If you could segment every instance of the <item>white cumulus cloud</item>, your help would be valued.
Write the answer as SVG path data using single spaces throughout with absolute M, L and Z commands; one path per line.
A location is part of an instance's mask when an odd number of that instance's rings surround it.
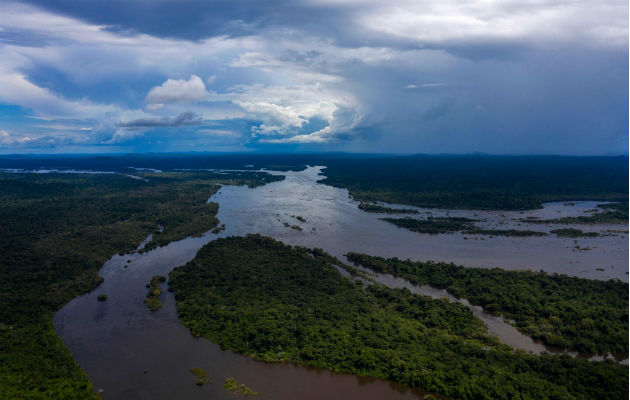
M 188 80 L 180 79 L 169 79 L 159 86 L 152 88 L 147 95 L 145 101 L 150 104 L 161 104 L 177 102 L 192 102 L 204 100 L 207 96 L 207 90 L 205 85 L 201 78 L 193 74 Z
M 248 118 L 261 121 L 261 124 L 253 128 L 253 135 L 266 137 L 260 141 L 273 142 L 291 141 L 289 138 L 266 138 L 272 136 L 294 135 L 297 141 L 324 142 L 330 140 L 335 134 L 349 130 L 362 119 L 361 105 L 352 94 L 336 89 L 320 83 L 309 83 L 287 86 L 245 85 L 239 85 L 232 88 L 226 93 L 214 93 L 210 98 L 215 101 L 229 101 L 238 106 L 245 111 Z M 327 125 L 316 131 L 299 135 L 296 132 L 315 119 Z

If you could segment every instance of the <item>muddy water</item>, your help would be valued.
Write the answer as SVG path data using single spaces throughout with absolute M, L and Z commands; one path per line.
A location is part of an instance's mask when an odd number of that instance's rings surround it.
M 218 237 L 260 232 L 288 243 L 321 248 L 339 257 L 349 251 L 422 260 L 430 259 L 459 262 L 466 265 L 545 269 L 580 276 L 603 278 L 610 275 L 627 280 L 628 239 L 615 236 L 580 241 L 596 249 L 586 252 L 571 251 L 572 240 L 548 238 L 496 238 L 485 240 L 464 240 L 461 235 L 422 235 L 404 230 L 379 220 L 377 215 L 360 211 L 344 190 L 316 184 L 320 168 L 310 168 L 303 172 L 287 173 L 287 180 L 253 189 L 225 186 L 211 200 L 220 203 L 219 218 L 227 227 L 220 235 L 211 234 L 187 239 L 144 253 L 112 257 L 99 272 L 106 280 L 95 292 L 75 299 L 56 314 L 54 322 L 56 330 L 96 387 L 102 388 L 105 399 L 198 399 L 229 399 L 235 396 L 223 389 L 224 379 L 232 377 L 260 392 L 259 399 L 407 399 L 420 397 L 424 392 L 389 382 L 282 364 L 264 364 L 225 350 L 206 340 L 193 338 L 177 320 L 174 298 L 168 291 L 162 295 L 163 308 L 154 314 L 142 303 L 147 293 L 145 286 L 154 274 L 168 275 L 170 270 L 192 259 L 200 247 Z M 188 370 L 198 366 L 207 372 L 213 383 L 198 387 L 194 383 L 196 379 Z M 501 335 L 507 324 L 499 319 L 487 323 L 490 331 Z M 106 302 L 97 302 L 96 296 L 102 293 L 109 295 Z M 604 273 L 593 269 L 602 265 L 611 266 Z M 507 343 L 517 336 L 508 336 L 501 339 Z M 517 348 L 522 341 L 518 339 L 513 343 Z
M 223 187 L 212 199 L 220 204 L 218 219 L 226 223 L 227 229 L 222 235 L 230 235 L 254 232 L 268 235 L 287 243 L 321 248 L 338 257 L 351 251 L 393 258 L 452 262 L 471 267 L 496 267 L 513 270 L 523 269 L 542 270 L 593 279 L 617 278 L 628 282 L 628 233 L 620 233 L 592 238 L 560 238 L 553 235 L 542 237 L 491 237 L 482 235 L 444 234 L 437 235 L 419 234 L 380 220 L 385 215 L 364 212 L 356 207 L 358 203 L 350 199 L 346 190 L 315 183 L 322 168 L 314 167 L 301 172 L 286 172 L 287 179 L 254 189 L 230 186 Z M 442 215 L 461 216 L 481 220 L 480 226 L 502 229 L 526 229 L 545 231 L 564 226 L 548 226 L 537 224 L 525 224 L 515 220 L 530 217 L 545 219 L 568 216 L 586 215 L 598 202 L 576 202 L 569 206 L 562 203 L 548 203 L 543 209 L 524 212 L 505 212 L 458 210 L 453 211 L 418 209 L 421 213 L 431 212 L 434 216 Z M 628 231 L 628 225 L 595 225 L 591 226 L 573 226 L 588 231 Z M 308 222 L 302 222 L 291 216 L 303 217 Z M 291 229 L 290 225 L 301 227 L 301 231 Z
M 409 399 L 420 397 L 427 392 L 410 389 L 406 386 L 385 381 L 284 364 L 269 364 L 257 362 L 229 351 L 224 351 L 217 345 L 203 339 L 195 339 L 177 320 L 174 296 L 167 292 L 162 295 L 163 308 L 152 314 L 143 303 L 147 290 L 145 286 L 154 274 L 167 275 L 171 269 L 192 259 L 200 247 L 217 236 L 209 234 L 202 237 L 186 239 L 146 253 L 112 257 L 99 272 L 106 280 L 97 290 L 74 300 L 56 314 L 54 322 L 56 330 L 97 389 L 103 389 L 104 399 L 233 399 L 234 395 L 223 388 L 225 378 L 232 377 L 260 392 L 258 399 Z M 213 383 L 199 387 L 194 384 L 196 379 L 188 370 L 194 366 L 205 370 Z M 105 293 L 109 296 L 106 302 L 97 302 L 96 295 Z

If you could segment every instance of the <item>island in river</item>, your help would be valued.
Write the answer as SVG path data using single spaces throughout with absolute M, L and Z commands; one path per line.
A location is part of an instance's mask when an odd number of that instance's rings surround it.
M 500 398 L 622 398 L 627 395 L 627 367 L 608 362 L 594 363 L 583 359 L 546 355 L 538 356 L 517 352 L 488 335 L 486 328 L 467 308 L 459 304 L 412 294 L 407 289 L 390 289 L 381 285 L 364 286 L 361 281 L 342 277 L 326 254 L 299 247 L 294 248 L 262 236 L 250 235 L 213 241 L 200 250 L 194 260 L 171 272 L 169 283 L 176 296 L 179 317 L 194 336 L 202 336 L 227 348 L 267 362 L 288 362 L 327 368 L 331 370 L 388 379 L 457 399 Z M 545 279 L 525 273 L 500 274 L 495 285 L 520 280 L 525 284 L 531 280 L 537 280 L 536 287 L 547 286 L 550 298 L 556 299 L 567 294 L 568 290 L 591 292 L 591 283 L 585 280 L 565 281 L 551 277 L 547 283 L 558 282 L 555 286 L 545 284 Z M 596 301 L 604 307 L 610 305 L 611 319 L 601 321 L 627 338 L 622 316 L 627 319 L 627 292 L 624 284 L 619 283 L 620 300 L 616 300 L 612 291 L 608 300 Z M 391 265 L 394 271 L 398 264 L 354 254 L 351 259 L 372 267 L 380 264 Z M 443 279 L 450 276 L 475 281 L 461 269 L 446 270 L 441 266 Z M 512 292 L 514 298 L 528 294 L 530 287 L 523 285 L 521 291 Z M 574 301 L 570 298 L 557 307 L 566 307 Z M 627 344 L 615 340 L 616 345 L 627 350 Z M 533 309 L 535 316 L 545 311 Z M 491 288 L 489 293 L 502 293 Z M 493 301 L 502 302 L 497 295 Z
M 177 330 L 171 293 L 162 293 L 164 307 L 152 315 L 144 304 L 147 282 L 156 274 L 167 275 L 171 269 L 192 259 L 199 248 L 214 238 L 260 232 L 289 243 L 322 248 L 339 258 L 350 251 L 388 257 L 451 261 L 468 266 L 501 266 L 507 269 L 533 268 L 603 279 L 611 276 L 627 281 L 627 235 L 578 238 L 581 246 L 594 249 L 588 252 L 573 252 L 573 238 L 495 238 L 481 242 L 464 241 L 461 234 L 428 236 L 400 229 L 380 220 L 378 215 L 360 211 L 345 190 L 315 183 L 322 168 L 312 168 L 296 173 L 304 167 L 295 165 L 280 173 L 209 171 L 138 171 L 121 167 L 106 174 L 69 174 L 67 169 L 45 174 L 2 173 L 3 237 L 2 265 L 11 267 L 2 269 L 3 295 L 1 397 L 48 397 L 87 398 L 93 393 L 89 382 L 73 360 L 72 355 L 106 397 L 116 398 L 116 384 L 137 398 L 160 397 L 149 388 L 153 385 L 166 395 L 187 390 L 179 385 L 190 381 L 190 368 L 199 366 L 212 375 L 214 366 L 202 364 L 208 357 L 199 340 L 183 345 L 184 333 Z M 574 216 L 607 200 L 617 200 L 627 181 L 608 193 L 599 187 L 571 189 L 570 199 L 594 199 L 593 205 L 577 202 L 575 206 L 552 205 L 535 212 L 505 212 L 505 219 L 492 212 L 472 211 L 451 211 L 452 216 L 484 220 L 480 224 L 516 226 L 530 214 L 545 220 Z M 227 376 L 212 376 L 215 383 L 233 377 L 254 387 L 262 397 L 289 398 L 278 394 L 283 388 L 270 381 L 271 371 L 282 371 L 285 389 L 296 390 L 288 374 L 296 373 L 311 376 L 306 370 L 266 369 L 256 364 L 244 377 L 234 370 Z M 363 398 L 386 388 L 375 383 L 359 385 L 333 374 L 338 395 L 352 393 Z M 91 290 L 101 279 L 95 273 L 105 260 L 118 252 L 101 272 L 106 280 L 96 293 L 76 299 L 56 315 L 55 329 L 73 353 L 69 354 L 52 329 L 51 314 L 75 295 Z M 174 340 L 173 348 L 190 348 L 189 360 L 173 360 L 167 340 Z M 169 361 L 180 369 L 161 376 L 154 365 Z M 601 225 L 602 230 L 627 231 L 627 224 Z M 593 169 L 609 183 L 616 182 L 614 173 Z M 199 388 L 191 384 L 200 396 L 213 391 L 213 383 Z M 218 218 L 227 228 L 214 234 L 202 234 L 215 228 Z M 441 217 L 450 211 L 412 208 L 420 213 L 431 212 Z M 154 342 L 141 325 L 147 323 L 156 333 Z M 240 368 L 247 362 L 235 356 L 228 362 Z M 596 370 L 608 364 L 579 360 Z M 277 213 L 304 217 L 276 221 Z M 138 360 L 125 358 L 124 349 L 136 351 Z M 140 252 L 133 250 L 150 234 L 154 234 Z M 269 183 L 255 188 L 217 185 L 241 183 L 253 186 Z M 125 335 L 134 346 L 115 348 L 124 339 Z M 101 290 L 109 296 L 105 302 L 95 301 Z M 314 387 L 321 386 L 321 374 L 311 380 Z M 542 231 L 560 228 L 554 223 L 555 227 L 535 224 Z M 288 222 L 303 229 L 287 229 L 281 223 Z M 141 332 L 147 344 L 132 339 Z M 132 287 L 129 292 L 119 290 L 127 281 Z M 418 395 L 397 387 L 402 396 Z M 121 367 L 121 376 L 111 370 L 115 364 Z M 191 168 L 182 161 L 177 161 L 177 168 Z M 333 174 L 333 163 L 342 163 L 337 159 L 325 170 Z M 395 393 L 381 392 L 381 396 L 395 398 Z M 212 349 L 214 358 L 227 356 Z M 541 199 L 561 199 L 561 193 Z M 193 352 L 205 357 L 197 362 Z M 244 164 L 263 165 L 255 160 Z M 402 206 L 388 204 L 383 207 L 397 208 Z M 213 192 L 212 203 L 205 202 Z M 181 239 L 200 234 L 200 238 Z M 143 179 L 131 179 L 130 173 Z M 119 308 L 124 312 L 115 319 Z M 153 168 L 169 169 L 157 164 Z M 140 365 L 144 359 L 150 367 Z M 136 296 L 121 298 L 133 292 Z

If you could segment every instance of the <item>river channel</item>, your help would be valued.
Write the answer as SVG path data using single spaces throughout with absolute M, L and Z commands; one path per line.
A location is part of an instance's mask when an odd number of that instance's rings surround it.
M 223 388 L 224 379 L 232 377 L 259 392 L 259 399 L 403 399 L 420 398 L 425 392 L 385 381 L 284 364 L 267 364 L 227 351 L 206 340 L 193 338 L 177 319 L 174 296 L 167 292 L 162 295 L 163 308 L 152 314 L 144 304 L 146 285 L 154 274 L 167 275 L 172 269 L 189 261 L 204 244 L 219 237 L 260 233 L 288 243 L 321 248 L 342 260 L 345 253 L 352 251 L 381 256 L 453 262 L 469 266 L 543 270 L 594 279 L 628 279 L 628 241 L 626 233 L 577 240 L 579 247 L 591 250 L 576 250 L 574 240 L 552 236 L 517 238 L 480 236 L 475 239 L 460 234 L 428 235 L 407 231 L 379 219 L 382 215 L 367 213 L 358 209 L 346 190 L 318 184 L 322 167 L 310 167 L 300 172 L 281 172 L 287 179 L 252 189 L 242 186 L 225 186 L 209 200 L 219 203 L 219 219 L 227 228 L 218 234 L 207 233 L 200 237 L 188 238 L 148 252 L 113 256 L 100 270 L 105 282 L 95 290 L 70 302 L 54 316 L 55 329 L 97 389 L 102 389 L 104 399 L 231 399 L 235 396 Z M 542 218 L 583 215 L 595 206 L 594 202 L 547 204 L 544 209 L 525 212 L 448 211 L 451 216 L 467 216 L 484 221 L 485 226 L 516 226 L 520 229 L 547 230 L 554 227 L 524 225 L 517 220 L 531 216 Z M 497 317 L 472 309 L 504 343 L 537 353 L 548 349 L 523 335 Z M 378 280 L 393 287 L 408 286 L 415 291 L 435 297 L 447 296 L 430 288 L 413 288 L 405 281 L 381 275 Z M 196 378 L 188 371 L 195 366 L 204 369 L 213 382 L 199 387 L 195 385 Z M 628 231 L 625 225 L 598 226 L 584 228 L 584 230 L 611 231 Z M 108 294 L 107 302 L 97 302 L 96 296 L 102 293 Z M 417 209 L 437 216 L 446 211 Z

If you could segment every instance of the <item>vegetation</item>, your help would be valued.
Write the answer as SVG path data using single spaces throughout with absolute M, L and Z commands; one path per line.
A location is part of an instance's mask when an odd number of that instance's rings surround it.
M 218 210 L 218 204 L 198 200 L 207 193 L 205 200 L 211 195 L 218 190 L 220 184 L 235 185 L 245 185 L 253 187 L 269 182 L 281 180 L 283 176 L 273 176 L 265 173 L 251 172 L 245 173 L 237 172 L 231 173 L 174 172 L 170 173 L 147 173 L 143 175 L 150 180 L 165 184 L 174 179 L 183 183 L 185 190 L 175 202 L 158 203 L 154 206 L 159 216 L 156 223 L 163 228 L 153 233 L 153 238 L 141 251 L 146 251 L 186 237 L 200 235 L 217 225 L 218 221 L 215 216 Z M 208 187 L 210 178 L 212 182 L 209 193 Z M 216 229 L 222 230 L 226 227 L 221 226 Z
M 297 225 L 292 225 L 286 222 L 283 223 L 284 226 L 298 231 L 302 231 L 304 229 Z
M 195 384 L 198 386 L 202 386 L 206 383 L 211 383 L 210 379 L 209 379 L 207 374 L 203 369 L 195 367 L 190 369 L 190 372 L 195 375 L 197 379 Z
M 362 210 L 367 212 L 378 213 L 386 213 L 407 214 L 418 214 L 419 212 L 414 209 L 394 208 L 382 206 L 377 204 L 367 203 L 361 202 L 357 207 Z
M 405 229 L 415 232 L 432 234 L 461 232 L 470 235 L 518 236 L 516 237 L 531 236 L 546 236 L 546 232 L 541 232 L 528 230 L 506 229 L 486 229 L 480 228 L 473 223 L 478 220 L 461 217 L 430 217 L 426 219 L 407 218 L 380 218 L 383 220 Z
M 525 237 L 530 236 L 546 236 L 548 233 L 529 230 L 519 230 L 511 229 L 507 230 L 495 229 L 484 229 L 473 225 L 477 220 L 461 217 L 429 217 L 426 219 L 418 219 L 406 217 L 407 218 L 380 218 L 383 220 L 412 231 L 431 234 L 452 233 L 459 231 L 465 234 L 475 234 L 501 236 Z
M 429 217 L 426 219 L 418 219 L 407 217 L 403 218 L 380 218 L 383 220 L 391 223 L 395 225 L 415 232 L 433 234 L 448 233 L 452 233 L 463 230 L 471 230 L 476 228 L 473 223 L 477 220 L 461 217 Z
M 426 284 L 447 290 L 455 296 L 468 299 L 472 304 L 481 305 L 486 311 L 503 315 L 507 319 L 515 321 L 516 327 L 524 333 L 549 345 L 562 347 L 585 353 L 614 354 L 628 354 L 628 285 L 617 280 L 603 281 L 582 279 L 541 272 L 509 271 L 498 269 L 469 268 L 445 263 L 403 261 L 395 258 L 386 259 L 349 252 L 347 258 L 351 261 L 373 270 L 404 278 L 418 285 Z
M 433 208 L 466 209 L 515 210 L 541 208 L 543 202 L 571 200 L 628 200 L 628 157 L 521 157 L 499 156 L 410 156 L 406 157 L 378 157 L 326 160 L 326 177 L 322 182 L 333 186 L 347 188 L 353 198 L 367 202 L 387 202 Z
M 569 228 L 564 228 L 560 229 L 557 229 L 549 231 L 559 237 L 577 238 L 582 237 L 596 237 L 600 235 L 596 232 L 585 232 L 579 229 Z
M 145 285 L 149 290 L 146 298 L 144 301 L 148 308 L 153 312 L 157 311 L 163 306 L 160 300 L 160 296 L 162 292 L 160 287 L 161 283 L 166 282 L 166 277 L 159 275 L 154 275 L 149 284 Z
M 211 229 L 215 224 L 216 205 L 205 201 L 218 189 L 217 183 L 245 183 L 255 185 L 282 178 L 257 173 L 232 175 L 207 172 L 165 174 L 146 174 L 148 182 L 119 175 L 67 174 L 0 174 L 0 312 L 0 399 L 43 398 L 84 399 L 93 397 L 92 386 L 54 331 L 52 323 L 53 313 L 74 297 L 92 290 L 102 281 L 96 271 L 114 254 L 133 251 L 149 233 L 153 233 L 152 247 Z M 164 233 L 155 232 L 159 223 L 164 226 Z
M 331 262 L 332 258 L 317 250 L 290 247 L 269 238 L 251 235 L 213 241 L 202 248 L 194 260 L 170 272 L 169 284 L 176 294 L 179 317 L 195 336 L 202 336 L 229 349 L 269 362 L 290 362 L 397 381 L 457 399 L 626 399 L 628 394 L 628 368 L 611 362 L 591 362 L 566 356 L 536 356 L 513 350 L 488 334 L 484 325 L 463 305 L 411 294 L 407 289 L 392 289 L 379 285 L 365 287 L 359 282 L 341 277 Z
M 244 384 L 240 383 L 233 378 L 228 378 L 225 380 L 224 387 L 225 389 L 232 392 L 242 394 L 249 396 L 255 396 L 259 394 Z
M 201 153 L 167 154 L 150 154 L 100 155 L 78 155 L 70 157 L 66 155 L 46 155 L 42 156 L 34 155 L 0 155 L 0 168 L 40 169 L 43 165 L 49 168 L 70 168 L 80 170 L 93 170 L 127 172 L 134 172 L 133 168 L 150 169 L 158 169 L 166 171 L 195 169 L 199 170 L 218 169 L 238 170 L 269 169 L 277 171 L 299 171 L 304 169 L 305 163 L 316 164 L 302 154 L 205 154 Z
M 545 224 L 628 224 L 628 202 L 617 202 L 611 203 L 599 204 L 597 207 L 604 210 L 604 211 L 594 213 L 593 215 L 572 217 L 567 217 L 551 219 L 526 219 L 520 220 L 523 222 Z
M 477 220 L 461 217 L 429 217 L 425 220 L 406 217 L 407 218 L 380 218 L 383 220 L 412 231 L 431 234 L 452 233 L 459 231 L 465 234 L 477 234 L 501 236 L 514 236 L 518 237 L 533 236 L 546 236 L 548 233 L 528 230 L 517 230 L 511 229 L 507 230 L 491 229 L 483 229 L 473 225 Z
M 226 228 L 225 224 L 221 224 L 221 225 L 214 229 L 212 231 L 213 234 L 217 234 L 226 229 Z
M 129 167 L 146 168 L 157 168 L 165 170 L 222 168 L 235 169 L 264 168 L 278 170 L 302 170 L 307 165 L 326 165 L 324 184 L 346 188 L 355 199 L 367 202 L 386 202 L 436 208 L 492 209 L 519 210 L 540 208 L 543 202 L 581 200 L 628 200 L 628 157 L 490 156 L 435 156 L 419 155 L 407 157 L 304 154 L 285 155 L 273 154 L 179 154 L 162 155 L 148 154 L 146 155 L 57 157 L 53 156 L 0 156 L 0 168 L 39 168 L 43 165 L 60 168 L 93 169 L 130 172 Z
M 525 237 L 532 236 L 546 236 L 548 233 L 543 232 L 528 230 L 520 230 L 510 229 L 506 230 L 498 229 L 484 229 L 477 227 L 471 229 L 467 229 L 462 232 L 465 234 L 477 234 L 497 236 Z
M 106 301 L 107 299 L 107 295 L 105 294 L 101 294 L 97 296 L 97 300 L 101 302 Z

